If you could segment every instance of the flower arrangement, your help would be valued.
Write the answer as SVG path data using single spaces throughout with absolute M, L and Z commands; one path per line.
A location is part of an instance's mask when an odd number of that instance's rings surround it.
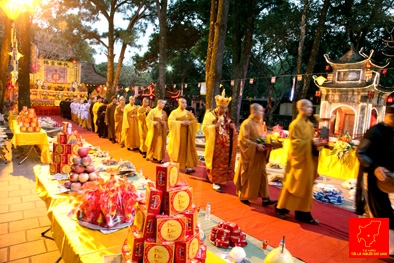
M 343 136 L 339 137 L 338 140 L 331 151 L 330 155 L 335 155 L 342 163 L 350 165 L 351 163 L 350 152 L 353 148 L 354 150 L 355 145 L 352 141 L 352 139 L 348 132 L 346 132 Z

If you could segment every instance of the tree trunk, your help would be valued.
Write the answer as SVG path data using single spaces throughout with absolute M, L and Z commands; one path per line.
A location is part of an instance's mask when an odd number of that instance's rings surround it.
M 157 11 L 159 22 L 159 55 L 158 78 L 158 82 L 155 89 L 155 102 L 160 99 L 164 99 L 165 94 L 166 74 L 167 49 L 166 51 L 167 42 L 167 0 L 155 0 L 156 2 Z
M 108 18 L 108 24 L 109 22 L 108 29 L 108 55 L 107 53 L 108 62 L 107 66 L 106 87 L 107 88 L 106 95 L 107 100 L 110 101 L 110 98 L 115 94 L 114 79 L 114 60 L 115 56 L 114 51 L 115 38 L 114 33 L 114 16 L 112 13 L 109 20 Z
M 207 110 L 214 108 L 214 94 L 219 93 L 220 82 L 222 75 L 222 70 L 224 47 L 226 35 L 227 27 L 227 19 L 229 8 L 229 0 L 211 0 L 211 15 L 210 26 L 209 41 L 213 41 L 210 43 L 208 43 L 207 60 L 206 85 L 207 96 L 206 99 L 206 106 Z M 213 26 L 214 30 L 212 34 L 211 30 Z
M 120 75 L 123 67 L 123 63 L 125 52 L 127 47 L 127 43 L 122 43 L 121 51 L 118 59 L 118 63 L 116 69 L 116 70 L 114 78 L 113 85 L 116 88 L 118 86 Z M 125 99 L 127 100 L 126 97 Z
M 299 43 L 298 48 L 298 52 L 296 70 L 297 74 L 302 74 L 302 70 L 303 52 L 305 38 L 306 32 L 306 27 L 307 13 L 312 0 L 305 0 L 304 6 L 301 18 L 300 33 Z M 301 83 L 297 81 L 295 89 L 295 93 L 293 97 L 292 111 L 292 115 L 293 119 L 297 116 L 298 112 L 297 113 L 296 103 L 298 99 L 298 93 L 300 92 L 301 88 Z
M 25 12 L 20 15 L 16 25 L 18 25 L 17 37 L 18 41 L 18 48 L 19 52 L 24 56 L 19 59 L 18 86 L 18 110 L 21 111 L 22 107 L 25 106 L 30 107 L 30 60 L 31 50 L 30 43 L 31 45 L 30 36 L 30 27 L 31 23 L 30 18 L 30 14 L 27 12 Z
M 302 89 L 299 90 L 298 95 L 298 100 L 306 98 L 307 93 L 312 77 L 313 70 L 315 65 L 318 52 L 320 44 L 324 29 L 324 24 L 326 20 L 326 16 L 330 5 L 330 0 L 325 0 L 323 6 L 319 20 L 315 36 L 307 66 L 306 73 L 303 84 Z
M 7 83 L 8 67 L 9 59 L 10 57 L 8 53 L 10 52 L 11 48 L 11 20 L 7 19 L 5 19 L 5 24 L 2 41 L 2 45 L 0 51 L 0 84 L 0 113 L 5 113 L 3 112 L 4 106 L 4 102 L 5 92 L 7 88 Z
M 233 53 L 232 62 L 232 78 L 234 81 L 234 86 L 232 96 L 233 99 L 231 103 L 230 114 L 232 119 L 237 123 L 239 123 L 240 117 L 240 110 L 242 102 L 242 96 L 249 64 L 249 60 L 253 43 L 253 35 L 256 12 L 256 0 L 249 0 L 245 5 L 247 16 L 244 15 L 242 7 L 245 3 L 241 3 L 241 1 L 234 1 L 232 36 L 232 55 Z

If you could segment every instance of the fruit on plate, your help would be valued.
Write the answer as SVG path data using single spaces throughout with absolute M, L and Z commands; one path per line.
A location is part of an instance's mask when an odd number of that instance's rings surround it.
M 111 158 L 106 160 L 102 160 L 102 164 L 107 165 L 107 166 L 110 165 L 117 165 L 118 163 L 118 162 L 115 158 L 111 157 Z

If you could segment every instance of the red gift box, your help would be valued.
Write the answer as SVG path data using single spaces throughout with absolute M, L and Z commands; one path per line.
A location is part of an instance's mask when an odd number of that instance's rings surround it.
M 185 217 L 182 215 L 171 216 L 163 215 L 156 215 L 156 242 L 173 242 L 184 241 L 186 236 L 185 221 Z
M 71 168 L 69 164 L 60 164 L 60 173 L 65 174 L 69 174 L 71 172 Z
M 149 213 L 147 213 L 146 206 L 142 205 L 138 205 L 137 208 L 133 224 L 134 225 L 136 226 L 138 230 L 142 232 L 145 238 L 151 238 L 155 237 L 156 231 L 156 219 L 155 214 Z
M 122 249 L 122 253 L 124 262 L 128 260 L 134 261 L 138 261 L 143 259 L 144 247 L 144 238 L 143 233 L 139 231 L 136 227 L 137 226 L 130 226 L 129 229 L 127 238 Z
M 204 263 L 206 258 L 206 253 L 207 249 L 206 245 L 202 244 L 201 243 L 197 253 L 195 257 L 195 259 L 200 260 L 204 260 Z
M 167 191 L 174 187 L 175 187 L 178 182 L 179 172 L 179 164 L 177 163 L 172 163 L 168 162 L 156 167 L 156 188 L 163 191 Z
M 53 153 L 56 154 L 67 154 L 66 151 L 66 145 L 64 144 L 54 143 L 53 146 Z
M 185 217 L 186 223 L 186 234 L 187 236 L 191 235 L 190 236 L 194 235 L 197 225 L 198 219 L 196 209 L 192 209 L 194 210 L 188 210 L 182 213 Z
M 225 240 L 216 239 L 215 242 L 215 246 L 222 248 L 227 248 L 230 246 L 230 242 L 229 240 L 223 241 Z
M 199 234 L 195 234 L 197 235 L 191 236 L 186 240 L 182 242 L 176 242 L 175 245 L 175 263 L 189 263 L 190 261 L 191 260 L 195 258 L 199 249 Z
M 145 241 L 144 246 L 144 252 L 143 263 L 173 263 L 174 261 L 174 243 L 172 242 L 157 243 L 153 242 Z
M 60 144 L 66 144 L 67 142 L 67 135 L 64 133 L 61 133 L 57 134 L 57 143 Z
M 68 164 L 68 155 L 66 154 L 58 154 L 54 153 L 53 156 L 53 162 L 56 164 Z
M 193 198 L 192 187 L 187 186 L 185 187 L 174 188 L 168 191 L 164 192 L 163 199 L 163 210 L 164 214 L 171 215 L 179 214 L 192 209 L 192 202 Z
M 53 174 L 59 173 L 60 169 L 60 165 L 55 163 L 51 163 L 50 166 L 50 173 Z
M 148 213 L 159 214 L 160 214 L 161 206 L 162 201 L 163 193 L 162 191 L 155 188 L 152 185 L 148 184 L 146 192 L 146 205 Z

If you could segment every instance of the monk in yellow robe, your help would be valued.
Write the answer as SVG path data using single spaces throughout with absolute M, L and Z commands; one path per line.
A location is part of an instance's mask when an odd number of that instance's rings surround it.
M 262 198 L 262 205 L 265 206 L 271 205 L 277 202 L 273 200 L 270 200 L 269 196 L 267 175 L 266 170 L 266 150 L 263 144 L 257 142 L 257 139 L 262 137 L 264 130 L 262 122 L 264 111 L 263 107 L 260 105 L 255 103 L 250 106 L 250 116 L 242 123 L 238 140 L 239 140 L 239 147 L 241 155 L 234 179 L 234 183 L 241 202 L 247 205 L 250 205 L 249 200 L 253 199 Z
M 93 115 L 94 126 L 94 130 L 97 134 L 98 132 L 97 120 L 98 116 L 97 113 L 99 108 L 102 104 L 102 98 L 99 96 L 97 96 L 97 100 L 94 104 L 92 109 Z
M 234 123 L 226 114 L 231 98 L 225 98 L 225 92 L 224 89 L 222 95 L 215 96 L 217 108 L 212 111 L 208 111 L 205 115 L 202 126 L 202 129 L 205 136 L 206 142 L 204 155 L 207 171 L 208 178 L 213 184 L 213 189 L 218 192 L 223 192 L 220 184 L 226 184 L 226 182 L 233 179 L 234 175 L 236 151 L 237 147 L 237 131 Z
M 166 145 L 166 141 L 168 128 L 167 123 L 167 114 L 163 109 L 166 102 L 163 100 L 158 100 L 157 106 L 148 113 L 146 120 L 147 125 L 148 129 L 147 137 L 145 142 L 147 149 L 146 161 L 150 160 L 155 161 L 158 163 L 162 163 L 165 155 Z
M 138 150 L 140 146 L 139 134 L 138 127 L 138 107 L 139 106 L 135 105 L 135 101 L 134 97 L 130 96 L 129 99 L 129 104 L 125 106 L 123 116 L 123 128 L 124 140 L 126 148 L 130 151 L 133 150 Z
M 170 161 L 173 162 L 179 163 L 179 167 L 182 169 L 186 169 L 187 174 L 196 172 L 192 168 L 196 167 L 199 163 L 196 147 L 195 139 L 198 126 L 197 121 L 193 114 L 186 109 L 187 103 L 186 99 L 180 98 L 178 101 L 179 107 L 171 112 L 168 119 L 169 133 L 169 138 L 168 153 L 170 157 Z
M 124 140 L 125 139 L 122 127 L 123 121 L 124 110 L 125 106 L 125 99 L 122 95 L 118 100 L 119 102 L 120 103 L 116 106 L 114 114 L 115 128 L 115 139 L 121 146 L 122 149 L 125 145 Z
M 313 218 L 310 212 L 312 207 L 312 194 L 317 165 L 317 158 L 314 154 L 315 145 L 313 140 L 314 136 L 314 126 L 307 118 L 313 114 L 312 103 L 308 100 L 303 99 L 297 102 L 298 117 L 290 124 L 289 129 L 290 149 L 289 147 L 288 157 L 283 184 L 276 209 L 277 217 L 285 219 L 290 210 L 295 210 L 295 219 L 299 221 L 305 222 L 316 225 L 320 223 Z
M 148 129 L 146 121 L 146 117 L 148 113 L 149 113 L 151 109 L 149 105 L 149 100 L 148 98 L 144 98 L 142 102 L 142 106 L 138 108 L 137 114 L 138 118 L 138 126 L 140 142 L 140 153 L 142 154 L 143 158 L 147 158 L 146 157 L 147 148 L 145 143 L 147 134 L 148 133 Z

